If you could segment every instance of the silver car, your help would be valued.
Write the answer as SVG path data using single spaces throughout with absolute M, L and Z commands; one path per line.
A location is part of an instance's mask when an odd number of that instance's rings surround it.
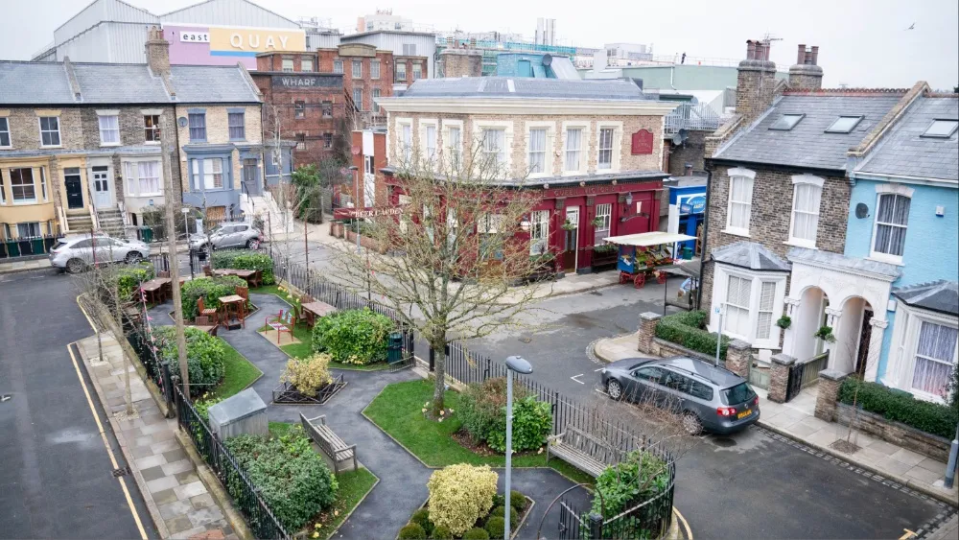
M 193 234 L 190 238 L 190 248 L 195 251 L 204 251 L 210 243 L 214 250 L 224 248 L 239 248 L 258 249 L 261 241 L 261 231 L 247 223 L 223 223 L 205 234 Z
M 150 247 L 140 241 L 116 239 L 101 235 L 90 236 L 86 235 L 70 236 L 60 239 L 50 252 L 51 265 L 72 273 L 83 271 L 91 265 L 120 262 L 132 263 L 144 259 L 150 255 Z

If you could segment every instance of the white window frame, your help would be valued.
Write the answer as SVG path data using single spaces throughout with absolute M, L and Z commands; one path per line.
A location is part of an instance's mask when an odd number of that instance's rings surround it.
M 562 164 L 562 176 L 573 176 L 586 174 L 588 169 L 589 156 L 588 151 L 590 146 L 591 134 L 590 126 L 589 122 L 564 121 L 562 124 L 562 150 L 561 154 Z M 577 169 L 572 169 L 567 168 L 567 157 L 570 150 L 568 146 L 569 142 L 569 132 L 576 129 L 581 130 L 580 143 L 577 150 L 578 154 Z
M 818 235 L 818 224 L 821 207 L 824 179 L 819 177 L 804 174 L 792 176 L 792 181 L 794 189 L 791 211 L 789 239 L 786 243 L 788 244 L 807 248 L 816 249 L 816 242 Z M 819 190 L 819 204 L 813 212 L 796 210 L 797 198 L 800 186 L 816 186 Z M 813 216 L 816 224 L 813 240 L 795 237 L 795 229 L 797 213 L 807 214 Z
M 136 161 L 137 179 L 137 185 L 139 196 L 158 196 L 162 195 L 162 176 L 163 172 L 162 161 L 157 160 L 149 161 Z M 153 163 L 157 168 L 157 172 L 155 189 L 150 191 L 144 191 L 144 179 L 140 174 L 140 165 L 144 163 Z
M 750 237 L 749 228 L 751 221 L 752 196 L 749 201 L 733 201 L 732 195 L 734 178 L 744 178 L 749 180 L 752 186 L 751 193 L 754 192 L 756 172 L 746 169 L 737 167 L 728 170 L 728 185 L 726 227 L 722 232 L 739 236 Z M 746 216 L 746 228 L 731 226 L 731 217 L 733 204 L 741 204 L 748 205 L 749 211 Z
M 439 144 L 439 123 L 437 119 L 418 119 L 420 150 L 421 159 L 433 162 L 438 158 Z M 430 128 L 432 128 L 432 148 L 430 148 L 429 136 Z
M 13 143 L 12 130 L 11 130 L 9 117 L 5 116 L 0 116 L 0 121 L 2 121 L 4 125 L 4 129 L 0 129 L 0 133 L 7 135 L 8 143 L 7 145 L 0 144 L 0 148 L 13 148 Z
M 896 304 L 896 311 L 894 329 L 886 371 L 882 379 L 883 383 L 911 393 L 917 398 L 938 403 L 945 402 L 941 397 L 912 388 L 912 383 L 915 371 L 915 359 L 918 348 L 918 341 L 922 322 L 957 328 L 957 319 L 952 315 L 929 311 L 921 308 L 909 306 L 900 300 Z M 959 369 L 959 346 L 953 356 L 954 369 Z
M 39 200 L 37 196 L 36 182 L 36 178 L 33 167 L 12 167 L 7 170 L 7 176 L 9 177 L 10 193 L 10 198 L 13 205 L 24 205 L 37 204 Z M 22 198 L 18 200 L 15 194 L 12 172 L 15 170 L 30 170 L 31 174 L 31 182 L 33 190 L 33 198 Z M 17 184 L 17 186 L 22 187 L 26 186 L 26 184 Z
M 407 65 L 405 60 L 397 60 L 395 66 L 395 71 L 394 76 L 396 81 L 401 82 L 407 82 L 407 74 L 406 69 Z M 402 73 L 402 77 L 400 76 Z
M 351 74 L 353 79 L 361 79 L 363 76 L 363 65 L 362 60 L 358 60 L 354 59 L 351 63 Z
M 413 155 L 413 122 L 412 118 L 396 118 L 396 145 L 394 153 L 395 159 L 401 166 L 408 166 L 411 164 Z M 405 139 L 408 133 L 408 140 Z
M 293 56 L 283 56 L 281 59 L 281 72 L 294 72 L 295 68 L 295 62 Z
M 363 88 L 354 88 L 352 92 L 352 97 L 357 110 L 361 111 L 365 111 L 363 101 Z M 357 94 L 359 98 L 357 101 Z
M 441 147 L 444 154 L 444 163 L 449 166 L 458 168 L 462 160 L 462 153 L 464 126 L 463 121 L 459 120 L 443 120 L 441 133 L 442 139 Z M 451 137 L 451 130 L 457 130 L 457 137 Z
M 301 55 L 300 59 L 301 63 L 301 72 L 314 72 L 314 64 L 312 56 L 305 55 Z M 309 69 L 304 68 L 304 62 L 307 62 Z
M 34 238 L 42 236 L 42 230 L 40 222 L 36 221 L 31 222 L 20 222 L 16 224 L 17 232 L 17 237 L 21 239 L 28 238 Z M 20 226 L 28 226 L 28 228 L 33 228 L 35 227 L 37 234 L 33 235 L 29 234 L 25 235 L 21 234 Z
M 530 255 L 537 255 L 547 253 L 550 247 L 550 216 L 551 212 L 548 210 L 530 211 L 530 228 L 529 235 Z
M 423 69 L 421 62 L 414 62 L 412 66 L 412 79 L 414 82 L 422 78 Z
M 6 205 L 6 190 L 4 177 L 3 173 L 3 169 L 0 169 L 0 205 Z
M 377 59 L 372 59 L 370 66 L 370 77 L 372 80 L 376 80 L 380 79 L 381 73 L 381 61 Z
M 483 120 L 473 122 L 473 134 L 474 140 L 479 142 L 482 146 L 484 139 L 484 130 L 498 130 L 503 131 L 503 147 L 499 155 L 500 177 L 507 177 L 513 173 L 512 164 L 512 158 L 513 124 L 512 120 L 502 121 Z M 487 153 L 481 148 L 481 156 Z
M 343 74 L 344 72 L 343 60 L 340 58 L 334 58 L 333 65 L 333 73 L 339 74 Z
M 530 156 L 530 147 L 531 139 L 529 135 L 532 130 L 541 129 L 546 129 L 543 162 L 543 171 L 534 173 L 529 172 L 528 176 L 531 178 L 546 177 L 554 176 L 553 170 L 554 166 L 555 140 L 556 123 L 548 121 L 529 121 L 525 123 L 525 131 L 527 135 L 526 146 L 526 170 L 531 172 L 532 163 Z
M 38 116 L 38 124 L 40 132 L 40 146 L 46 148 L 58 148 L 62 147 L 62 140 L 60 120 L 60 116 Z M 57 140 L 57 144 L 44 144 L 43 139 L 44 133 L 56 133 Z M 47 119 L 52 118 L 56 120 L 56 130 L 43 129 L 43 119 Z
M 716 263 L 715 267 L 712 306 L 717 307 L 722 306 L 725 311 L 729 276 L 751 280 L 750 291 L 749 319 L 746 327 L 749 331 L 744 335 L 730 332 L 726 323 L 726 312 L 723 313 L 724 323 L 723 333 L 735 339 L 741 339 L 751 344 L 753 348 L 778 350 L 782 329 L 775 324 L 782 314 L 786 289 L 787 274 L 778 272 L 760 272 Z M 770 321 L 769 338 L 763 339 L 758 338 L 759 309 L 761 300 L 762 284 L 771 282 L 775 284 Z M 711 311 L 708 329 L 712 332 L 717 332 L 719 324 L 719 317 Z
M 872 231 L 872 236 L 870 242 L 870 259 L 902 266 L 903 264 L 903 256 L 905 252 L 905 238 L 903 241 L 903 255 L 894 255 L 876 251 L 876 243 L 878 239 L 879 217 L 879 210 L 881 199 L 884 195 L 895 195 L 911 199 L 910 203 L 914 193 L 914 189 L 908 187 L 900 184 L 878 184 L 876 187 L 877 196 L 876 194 Z M 905 228 L 908 236 L 908 223 L 909 217 L 907 214 L 907 224 L 903 226 L 892 224 L 888 224 L 891 226 Z M 910 204 L 910 213 L 912 210 L 912 205 Z
M 143 123 L 144 135 L 144 143 L 148 145 L 159 145 L 162 141 L 162 129 L 160 124 L 161 120 L 161 113 L 152 114 L 156 111 L 141 111 L 141 115 Z M 156 123 L 152 126 L 147 126 L 147 118 L 156 118 Z M 148 134 L 152 134 L 154 138 L 151 140 Z
M 612 213 L 613 203 L 603 203 L 595 205 L 595 214 L 594 219 L 603 219 L 603 224 L 594 227 L 594 246 L 605 245 L 604 239 L 609 237 L 611 233 Z
M 106 111 L 97 111 L 98 117 L 98 125 L 100 140 L 100 146 L 121 146 L 121 134 L 119 120 L 119 113 L 116 111 L 104 112 Z M 115 140 L 108 140 L 110 134 L 115 134 Z M 105 122 L 113 125 L 105 125 Z
M 48 202 L 49 198 L 47 186 L 47 181 L 45 171 L 45 167 L 38 167 L 37 170 L 39 174 L 40 180 L 41 191 L 43 202 Z
M 221 157 L 201 157 L 193 159 L 192 169 L 196 191 L 218 191 L 226 189 L 227 173 L 228 167 L 222 162 L 226 161 Z M 214 170 L 214 161 L 220 162 L 220 172 Z M 220 186 L 216 185 L 218 174 L 220 177 Z M 206 166 L 209 165 L 209 170 Z
M 597 150 L 596 154 L 597 158 L 596 166 L 598 171 L 602 171 L 606 173 L 622 171 L 623 139 L 623 123 L 618 121 L 601 121 L 597 123 L 596 139 L 597 137 Z M 611 163 L 609 168 L 602 169 L 599 165 L 599 157 L 600 135 L 602 129 L 613 129 L 611 155 Z
M 372 88 L 371 93 L 372 109 L 374 113 L 380 113 L 381 109 L 376 99 L 382 97 L 382 93 L 380 88 Z

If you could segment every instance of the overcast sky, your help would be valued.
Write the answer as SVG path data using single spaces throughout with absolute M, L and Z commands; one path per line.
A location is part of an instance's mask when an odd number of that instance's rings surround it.
M 769 34 L 783 40 L 773 43 L 771 57 L 781 69 L 794 63 L 797 43 L 820 46 L 819 64 L 824 68 L 826 86 L 909 87 L 919 80 L 927 80 L 933 88 L 951 89 L 959 83 L 959 3 L 955 0 L 742 0 L 686 0 L 681 2 L 610 0 L 598 3 L 564 0 L 547 2 L 434 0 L 377 0 L 373 1 L 261 0 L 257 3 L 287 17 L 313 16 L 330 19 L 336 28 L 355 28 L 357 17 L 380 8 L 393 8 L 393 13 L 439 30 L 498 31 L 518 32 L 532 39 L 538 16 L 555 18 L 560 43 L 597 48 L 608 42 L 652 43 L 656 55 L 670 55 L 685 52 L 691 57 L 717 57 L 738 60 L 745 55 L 745 41 Z M 53 40 L 53 31 L 88 4 L 91 0 L 0 0 L 0 59 L 26 59 Z M 126 0 L 132 4 L 158 14 L 194 4 L 199 0 Z

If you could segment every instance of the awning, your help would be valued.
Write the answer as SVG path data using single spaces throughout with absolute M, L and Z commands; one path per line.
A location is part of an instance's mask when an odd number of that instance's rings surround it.
M 604 240 L 611 244 L 640 247 L 646 247 L 687 241 L 696 239 L 696 237 L 678 233 L 660 232 L 649 232 L 622 236 L 608 237 Z

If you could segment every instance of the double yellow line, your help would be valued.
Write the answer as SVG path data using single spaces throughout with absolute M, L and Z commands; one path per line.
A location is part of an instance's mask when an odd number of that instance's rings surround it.
M 673 511 L 675 515 L 679 520 L 684 530 L 684 535 L 686 540 L 693 540 L 693 534 L 689 525 L 687 521 L 681 513 L 673 506 Z

